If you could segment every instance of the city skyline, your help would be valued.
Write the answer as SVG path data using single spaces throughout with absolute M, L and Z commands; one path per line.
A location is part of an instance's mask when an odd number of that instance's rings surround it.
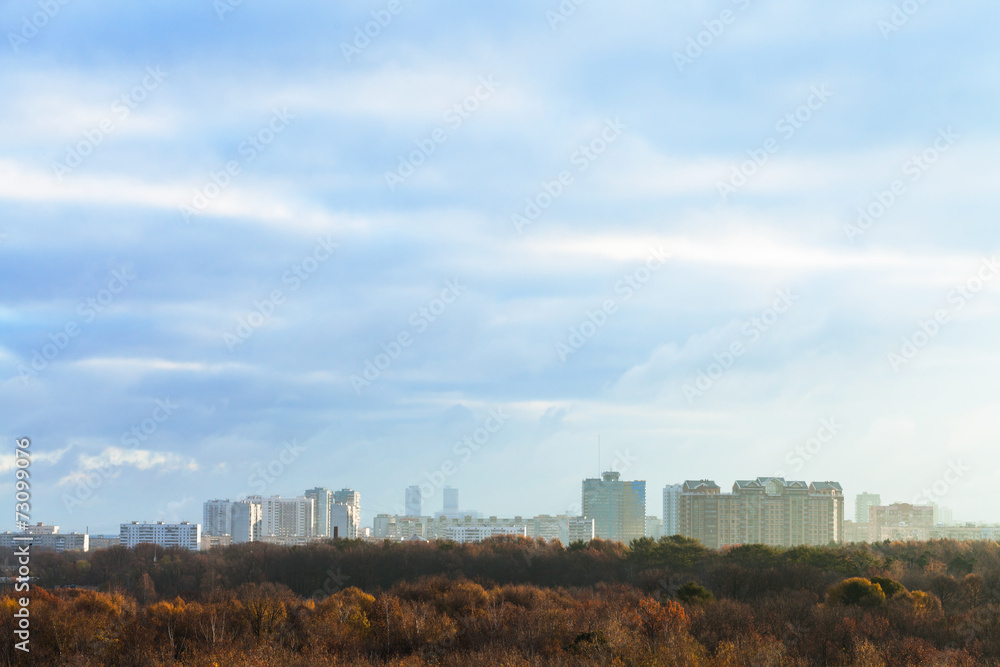
M 618 483 L 619 473 L 608 469 L 598 478 L 584 478 L 580 501 L 563 510 L 547 511 L 536 508 L 523 513 L 486 512 L 457 508 L 458 489 L 450 486 L 455 502 L 449 512 L 447 504 L 440 510 L 432 510 L 423 504 L 424 513 L 411 514 L 407 503 L 416 497 L 414 484 L 405 488 L 402 494 L 405 502 L 396 504 L 394 511 L 364 512 L 360 492 L 347 488 L 336 491 L 323 487 L 266 496 L 253 495 L 231 499 L 221 497 L 203 502 L 200 514 L 205 535 L 237 534 L 234 507 L 252 502 L 298 503 L 308 499 L 313 503 L 309 513 L 296 520 L 298 533 L 307 525 L 311 527 L 310 537 L 333 537 L 333 524 L 341 525 L 339 538 L 360 537 L 363 529 L 373 529 L 379 516 L 430 518 L 477 518 L 529 516 L 572 516 L 584 517 L 588 482 L 600 484 L 601 479 Z M 720 487 L 714 479 L 702 478 L 662 486 L 662 506 L 658 492 L 652 499 L 646 497 L 646 480 L 622 480 L 622 484 L 641 484 L 642 505 L 633 520 L 657 519 L 663 535 L 680 534 L 680 495 L 689 483 L 714 485 L 721 494 L 740 493 L 745 485 L 753 486 L 754 478 L 735 479 L 730 490 L 728 486 Z M 843 492 L 841 512 L 845 522 L 863 525 L 861 508 L 877 505 L 883 506 L 911 505 L 933 508 L 934 521 L 929 525 L 1000 525 L 1000 521 L 975 520 L 960 516 L 956 519 L 951 508 L 934 502 L 882 501 L 880 494 L 863 491 L 858 493 Z M 261 531 L 253 532 L 253 512 L 242 508 L 242 532 L 250 531 L 250 540 L 237 538 L 235 542 L 251 541 L 265 536 L 280 537 L 278 533 L 266 530 L 267 522 L 263 522 Z M 841 484 L 834 480 L 816 480 L 809 482 L 772 476 L 756 477 L 757 482 L 773 478 L 787 484 L 812 488 L 814 484 L 832 485 L 841 490 Z M 598 522 L 607 539 L 619 539 L 628 542 L 635 538 L 635 534 L 622 538 L 608 528 L 607 520 L 595 516 L 590 517 Z M 89 524 L 85 531 L 95 535 L 103 534 L 101 530 L 90 531 Z M 179 519 L 172 523 L 198 523 L 187 519 Z M 141 523 L 154 523 L 163 519 L 151 521 L 144 518 Z M 349 504 L 352 509 L 346 510 L 338 506 Z M 257 522 L 262 522 L 262 517 L 258 508 Z M 642 529 L 649 536 L 647 522 Z M 38 525 L 52 525 L 39 521 Z M 71 532 L 80 532 L 74 527 Z
M 1 5 L 0 87 L 5 91 L 0 113 L 0 376 L 0 493 L 13 497 L 13 441 L 31 438 L 32 519 L 114 533 L 122 506 L 151 521 L 198 520 L 205 496 L 298 494 L 317 486 L 360 490 L 365 520 L 402 502 L 401 488 L 428 482 L 435 491 L 423 504 L 440 508 L 442 486 L 462 488 L 462 505 L 493 514 L 559 513 L 580 503 L 578 480 L 594 476 L 598 436 L 604 464 L 657 489 L 685 478 L 743 479 L 748 475 L 839 480 L 847 492 L 877 490 L 885 500 L 933 499 L 969 521 L 1000 520 L 1000 358 L 994 347 L 1000 320 L 996 86 L 992 85 L 995 5 L 920 3 L 915 14 L 893 19 L 893 4 L 855 0 L 806 6 L 776 1 L 565 3 L 450 4 L 373 2 L 302 7 L 255 3 L 176 3 L 87 5 L 15 0 Z

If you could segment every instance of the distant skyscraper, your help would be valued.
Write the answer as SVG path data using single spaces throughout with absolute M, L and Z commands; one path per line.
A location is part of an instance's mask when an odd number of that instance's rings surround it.
M 662 535 L 669 536 L 680 534 L 680 497 L 682 488 L 682 484 L 671 484 L 664 487 L 663 492 L 663 506 L 662 529 Z
M 879 494 L 863 492 L 856 496 L 856 504 L 855 523 L 860 524 L 869 524 L 869 506 L 881 506 L 881 499 Z
M 585 479 L 582 484 L 582 500 L 583 516 L 594 520 L 595 536 L 602 539 L 621 541 L 627 543 L 643 537 L 645 533 L 646 500 L 645 493 L 645 481 L 621 481 L 619 472 L 604 472 L 601 479 Z
M 203 513 L 202 534 L 213 536 L 226 535 L 232 535 L 233 502 L 229 500 L 223 500 L 217 499 L 208 501 L 203 504 Z
M 419 485 L 408 486 L 405 492 L 405 516 L 421 516 L 422 510 L 422 499 Z
M 338 536 L 342 538 L 355 538 L 360 534 L 361 506 L 360 493 L 352 489 L 346 488 L 335 492 L 334 497 L 335 503 L 331 508 L 331 531 L 333 526 L 338 526 Z M 337 505 L 344 506 L 349 509 L 340 510 Z
M 450 517 L 456 517 L 459 513 L 459 504 L 458 489 L 446 485 L 443 490 L 443 515 Z
M 256 541 L 261 537 L 262 509 L 261 503 L 247 500 L 233 503 L 232 524 L 232 540 L 234 544 Z
M 334 495 L 331 490 L 323 487 L 316 487 L 305 492 L 305 497 L 313 499 L 314 503 L 313 526 L 313 536 L 322 537 L 328 537 L 332 535 L 331 520 L 331 509 L 334 499 Z

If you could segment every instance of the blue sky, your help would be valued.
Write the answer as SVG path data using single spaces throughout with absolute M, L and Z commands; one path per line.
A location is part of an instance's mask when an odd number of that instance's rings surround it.
M 648 483 L 648 513 L 658 515 L 663 484 L 708 477 L 723 486 L 761 475 L 842 482 L 846 495 L 879 491 L 885 501 L 937 500 L 961 519 L 1000 521 L 1000 425 L 996 222 L 998 63 L 993 3 L 724 1 L 671 6 L 653 2 L 388 3 L 243 3 L 5 3 L 0 10 L 0 277 L 0 434 L 12 453 L 16 437 L 32 438 L 32 520 L 106 533 L 133 519 L 200 520 L 203 500 L 252 493 L 293 495 L 315 486 L 360 490 L 365 520 L 401 505 L 406 485 L 426 483 L 428 509 L 440 509 L 442 483 L 460 488 L 462 507 L 504 516 L 574 511 L 583 477 L 596 475 L 598 435 L 603 462 Z M 0 457 L 4 493 L 13 500 L 13 453 Z

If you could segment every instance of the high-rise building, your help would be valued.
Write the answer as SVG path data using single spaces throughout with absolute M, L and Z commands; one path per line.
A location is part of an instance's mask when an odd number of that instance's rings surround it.
M 260 529 L 258 539 L 273 538 L 312 537 L 314 506 L 314 499 L 303 496 L 293 498 L 250 496 L 247 501 L 260 504 L 261 512 Z
M 141 523 L 137 521 L 121 524 L 119 541 L 121 545 L 131 548 L 141 544 L 155 544 L 167 548 L 176 547 L 196 551 L 200 551 L 201 541 L 201 525 L 185 522 L 170 524 L 160 521 L 153 523 Z
M 443 515 L 447 517 L 458 517 L 460 512 L 459 507 L 459 502 L 458 489 L 449 486 L 443 487 Z
M 602 479 L 593 478 L 584 480 L 582 484 L 582 504 L 583 514 L 586 518 L 594 520 L 595 536 L 602 539 L 627 542 L 644 537 L 646 512 L 645 481 L 621 481 L 620 473 L 608 471 L 602 474 Z
M 361 494 L 353 489 L 345 488 L 334 493 L 335 504 L 331 508 L 331 537 L 333 526 L 338 526 L 338 538 L 356 538 L 360 535 L 361 511 Z M 339 509 L 337 505 L 342 505 L 348 509 Z
M 419 485 L 408 486 L 405 492 L 405 515 L 410 516 L 417 517 L 421 516 L 422 508 L 422 499 L 420 487 Z
M 342 539 L 353 539 L 357 537 L 359 533 L 360 522 L 355 511 L 355 506 L 343 503 L 335 503 L 331 508 L 331 536 L 335 536 Z
M 321 487 L 316 488 L 305 491 L 305 497 L 312 499 L 314 503 L 313 526 L 313 531 L 312 535 L 318 537 L 328 537 L 332 536 L 331 510 L 334 500 L 334 493 L 329 489 Z
M 229 500 L 216 499 L 207 501 L 203 505 L 203 514 L 202 531 L 204 535 L 217 536 L 233 534 L 232 520 L 233 516 L 233 502 Z
M 262 506 L 260 502 L 247 500 L 233 503 L 232 526 L 232 543 L 237 544 L 260 540 L 261 535 L 262 515 Z
M 662 529 L 662 535 L 667 536 L 676 535 L 680 533 L 680 497 L 682 488 L 682 484 L 669 484 L 663 488 L 663 506 Z
M 204 502 L 203 513 L 202 535 L 207 536 L 232 536 L 232 543 L 243 543 L 256 540 L 259 536 L 261 517 L 261 505 L 259 501 L 231 501 L 227 499 L 216 499 Z
M 843 541 L 844 498 L 840 484 L 835 482 L 819 482 L 789 481 L 776 477 L 760 477 L 754 480 L 739 480 L 734 484 L 732 493 L 723 494 L 712 480 L 689 480 L 683 484 L 680 502 L 680 534 L 699 540 L 707 547 L 716 549 L 731 545 L 750 544 L 764 544 L 778 546 L 821 545 Z
M 907 503 L 895 503 L 887 506 L 870 506 L 868 526 L 870 543 L 886 540 L 928 540 L 934 525 L 933 507 L 929 505 L 920 506 Z
M 855 510 L 855 524 L 869 524 L 869 507 L 881 505 L 881 499 L 879 494 L 864 492 L 856 495 Z

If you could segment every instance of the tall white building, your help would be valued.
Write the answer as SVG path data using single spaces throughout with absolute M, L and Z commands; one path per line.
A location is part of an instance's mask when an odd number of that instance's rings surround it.
M 667 536 L 680 535 L 680 505 L 682 486 L 681 484 L 670 484 L 664 487 L 663 494 L 662 536 Z
M 331 513 L 331 509 L 334 502 L 334 493 L 329 489 L 321 487 L 316 487 L 305 492 L 305 497 L 313 499 L 314 503 L 313 535 L 319 537 L 328 537 L 332 535 Z
M 338 537 L 354 539 L 360 535 L 361 509 L 361 494 L 353 489 L 345 488 L 334 493 L 335 504 L 331 508 L 331 537 L 333 526 L 338 526 Z M 346 507 L 338 510 L 338 505 Z
M 203 534 L 212 536 L 233 535 L 233 528 L 232 524 L 234 503 L 227 499 L 216 499 L 207 501 L 203 505 L 203 515 L 202 530 Z
M 422 506 L 422 498 L 419 484 L 407 487 L 405 494 L 405 515 L 410 516 L 417 517 L 421 516 Z
M 645 481 L 622 481 L 618 472 L 609 471 L 602 474 L 602 479 L 585 479 L 582 484 L 582 500 L 583 516 L 594 520 L 596 537 L 603 539 L 620 541 L 627 544 L 644 536 L 646 512 Z
M 261 539 L 262 509 L 261 502 L 247 500 L 233 503 L 232 514 L 232 542 L 236 544 L 250 542 Z
M 334 503 L 331 509 L 331 537 L 335 534 L 338 538 L 345 539 L 353 539 L 358 537 L 360 530 L 360 520 L 355 505 L 343 503 Z
M 313 528 L 314 503 L 312 498 L 301 496 L 293 498 L 250 496 L 247 501 L 260 504 L 261 512 L 259 539 L 267 537 L 287 538 L 294 537 L 311 537 Z
M 123 546 L 131 548 L 141 544 L 154 544 L 168 548 L 175 547 L 187 549 L 193 551 L 199 551 L 201 544 L 201 525 L 185 522 L 170 524 L 160 521 L 153 523 L 141 523 L 137 521 L 121 524 L 119 542 Z
M 216 537 L 231 536 L 233 543 L 243 543 L 256 540 L 259 536 L 261 517 L 261 505 L 259 500 L 231 501 L 227 499 L 217 499 L 204 502 L 202 531 L 203 535 Z

